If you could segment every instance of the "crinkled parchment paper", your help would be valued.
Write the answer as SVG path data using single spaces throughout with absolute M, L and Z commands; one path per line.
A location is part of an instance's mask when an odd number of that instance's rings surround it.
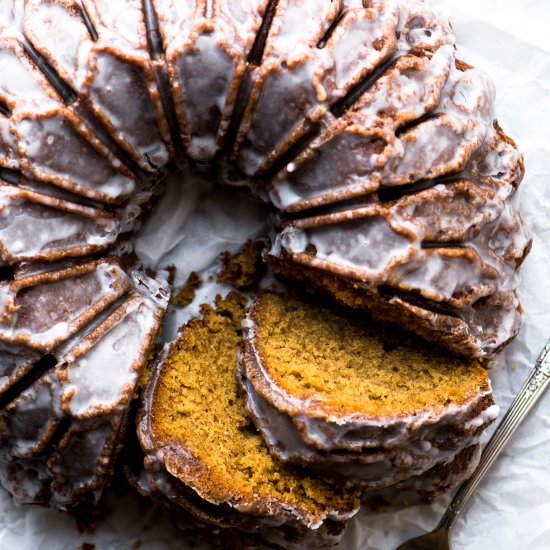
M 550 333 L 550 32 L 550 1 L 543 0 L 433 0 L 450 15 L 463 58 L 488 72 L 496 83 L 499 119 L 505 130 L 517 140 L 526 158 L 527 174 L 520 192 L 523 214 L 534 235 L 534 248 L 522 271 L 521 297 L 526 312 L 524 327 L 519 337 L 507 350 L 491 373 L 497 402 L 504 411 L 522 384 Z M 455 527 L 453 538 L 454 548 L 464 550 L 534 550 L 550 548 L 550 393 L 539 404 L 505 450 Z M 152 264 L 178 264 L 178 283 L 184 282 L 191 271 L 208 270 L 223 250 L 237 250 L 245 240 L 263 234 L 265 214 L 250 200 L 199 181 L 172 184 L 152 223 L 146 225 L 138 247 L 142 257 Z M 154 550 L 187 548 L 186 542 L 162 515 L 143 500 L 131 494 L 109 497 L 111 513 L 98 527 L 95 534 L 79 534 L 73 519 L 52 511 L 35 507 L 16 507 L 5 492 L 0 491 L 0 549 L 75 549 L 86 543 L 94 544 L 97 549 L 141 548 Z M 351 523 L 341 550 L 393 550 L 401 541 L 434 527 L 449 499 L 441 499 L 431 506 L 396 500 L 392 504 L 379 506 L 376 512 L 365 510 Z M 198 312 L 197 305 L 214 289 L 211 285 L 200 290 L 196 302 L 184 312 L 169 313 L 166 333 L 173 334 L 179 324 Z M 224 293 L 225 287 L 221 286 L 214 290 Z

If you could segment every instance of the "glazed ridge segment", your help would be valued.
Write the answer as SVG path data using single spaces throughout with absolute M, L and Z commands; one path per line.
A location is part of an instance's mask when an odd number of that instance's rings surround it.
M 78 101 L 87 107 L 108 130 L 110 135 L 143 170 L 154 171 L 168 162 L 171 146 L 168 129 L 161 102 L 151 59 L 149 55 L 144 17 L 141 0 L 111 1 L 104 0 L 84 1 L 81 6 L 76 2 L 69 0 L 32 0 L 26 2 L 23 23 L 24 35 L 44 59 L 71 88 L 77 95 Z
M 0 221 L 0 253 L 3 262 L 10 265 L 27 261 L 50 261 L 101 252 L 112 246 L 116 240 L 120 226 L 120 221 L 117 216 L 94 207 L 81 205 L 36 191 L 23 185 L 15 186 L 0 183 L 0 210 L 2 214 Z
M 165 0 L 152 0 L 152 4 L 158 17 L 159 29 L 162 37 L 171 89 L 183 142 L 188 156 L 199 162 L 211 161 L 224 144 L 242 79 L 246 71 L 248 57 L 254 45 L 256 35 L 259 31 L 268 6 L 267 0 L 237 2 L 229 0 L 202 0 L 177 3 Z
M 135 184 L 129 176 L 129 171 L 113 158 L 106 148 L 95 139 L 90 129 L 84 126 L 76 116 L 73 109 L 64 105 L 61 99 L 32 61 L 17 38 L 1 36 L 0 41 L 0 57 L 3 69 L 0 79 L 0 101 L 8 110 L 9 116 L 2 119 L 2 154 L 0 162 L 3 167 L 17 171 L 29 178 L 39 180 L 85 197 L 103 202 L 115 202 L 127 199 L 136 189 Z M 96 170 L 90 171 L 89 166 L 94 166 Z
M 58 364 L 67 337 L 84 339 L 96 320 L 67 309 L 64 332 L 34 341 L 16 313 L 19 297 L 47 284 L 24 274 L 36 268 L 73 283 L 48 283 L 73 299 L 85 278 L 80 270 L 113 253 L 135 226 L 156 182 L 172 167 L 187 161 L 247 179 L 266 192 L 282 216 L 268 258 L 283 275 L 318 286 L 352 307 L 364 307 L 459 352 L 482 357 L 491 355 L 517 334 L 521 318 L 516 273 L 531 243 L 515 206 L 515 192 L 523 176 L 523 161 L 512 141 L 495 125 L 493 89 L 481 74 L 456 58 L 451 28 L 422 0 L 44 0 L 5 0 L 0 5 L 0 255 L 8 296 L 0 315 L 8 327 L 0 329 L 0 339 L 6 347 L 7 382 L 4 407 L 28 388 L 41 387 L 60 370 L 52 365 L 39 376 L 40 356 L 51 353 Z M 137 292 L 160 315 L 167 301 L 140 287 L 132 269 L 115 260 L 130 282 L 124 296 Z M 13 469 L 3 482 L 14 489 L 22 471 Z M 159 316 L 143 324 L 144 334 L 153 334 Z M 43 447 L 46 457 L 64 441 L 62 437 Z M 4 465 L 23 464 L 8 453 Z M 67 412 L 54 417 L 65 427 Z M 30 302 L 25 315 L 37 317 Z

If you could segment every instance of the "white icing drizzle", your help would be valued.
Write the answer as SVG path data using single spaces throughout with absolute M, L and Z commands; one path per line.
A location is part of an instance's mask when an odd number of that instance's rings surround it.
M 43 79 L 24 57 L 22 48 L 15 40 L 2 37 L 0 39 L 0 63 L 3 69 L 0 73 L 0 97 L 13 111 L 17 109 L 30 110 L 39 106 L 43 108 L 57 106 Z
M 263 66 L 258 71 L 255 87 L 241 131 L 237 146 L 240 168 L 250 175 L 263 172 L 271 167 L 277 158 L 304 135 L 306 119 L 320 122 L 323 129 L 334 122 L 329 110 L 342 98 L 389 61 L 413 52 L 424 51 L 431 53 L 441 47 L 450 47 L 455 43 L 449 27 L 423 2 L 399 5 L 392 0 L 370 1 L 368 7 L 352 5 L 344 11 L 335 28 L 322 48 L 315 47 L 338 17 L 339 7 L 336 2 L 323 4 L 324 11 L 315 6 L 318 12 L 300 21 L 300 32 L 292 22 L 299 19 L 299 8 L 305 9 L 301 3 L 279 2 L 265 51 Z M 283 94 L 272 96 L 269 90 L 277 80 L 271 73 L 283 74 L 285 79 L 297 78 L 300 84 L 292 86 L 293 94 L 291 98 Z M 275 124 L 273 114 L 290 110 L 293 102 L 301 104 L 298 112 Z M 256 139 L 268 130 L 274 135 L 267 144 Z M 305 90 L 313 96 L 305 101 Z M 387 96 L 387 89 L 381 93 Z
M 465 429 L 476 429 L 493 421 L 499 416 L 500 409 L 497 405 L 493 405 L 488 408 L 482 411 L 479 415 L 472 419 L 468 421 L 465 425 Z
M 110 410 L 127 401 L 134 390 L 135 384 L 140 374 L 143 358 L 144 341 L 157 321 L 157 309 L 144 299 L 140 298 L 128 304 L 123 316 L 114 327 L 110 328 L 91 349 L 72 362 L 69 358 L 67 372 L 67 383 L 63 391 L 70 414 L 75 417 L 84 417 L 102 410 Z M 119 365 L 115 378 L 112 365 Z
M 118 225 L 116 219 L 105 216 L 93 209 L 72 205 L 49 196 L 36 193 L 26 193 L 19 189 L 4 185 L 0 187 L 0 241 L 2 245 L 2 257 L 4 261 L 12 261 L 53 259 L 75 255 L 81 251 L 87 253 L 106 248 L 116 241 Z
M 56 428 L 56 423 L 55 412 L 51 406 L 51 402 L 53 398 L 51 384 L 51 378 L 47 377 L 39 382 L 35 387 L 24 392 L 17 400 L 13 407 L 17 409 L 18 413 L 22 416 L 23 422 L 26 416 L 29 417 L 33 414 L 41 414 L 45 416 L 40 430 L 34 431 L 30 430 L 26 431 L 24 426 L 18 432 L 19 437 L 15 438 L 9 448 L 4 447 L 2 451 L 2 458 L 5 460 L 11 457 L 25 458 L 39 453 L 44 444 L 44 440 L 51 434 L 52 428 Z M 13 419 L 12 429 L 16 427 L 17 418 Z
M 120 267 L 110 260 L 93 264 L 82 264 L 76 267 L 58 271 L 50 271 L 42 275 L 30 275 L 27 279 L 19 278 L 13 283 L 2 286 L 2 311 L 13 311 L 9 318 L 9 325 L 5 327 L 0 326 L 0 339 L 5 342 L 17 342 L 46 352 L 58 346 L 79 330 L 83 325 L 127 291 L 131 287 L 130 279 Z M 34 311 L 40 311 L 40 316 L 33 315 Z M 22 308 L 25 316 L 19 316 Z M 23 290 L 22 296 L 18 295 Z
M 269 0 L 214 0 L 213 4 L 213 8 L 216 17 L 225 18 L 231 20 L 242 41 L 247 44 L 249 49 L 254 42 L 263 20 L 263 16 L 268 6 Z
M 12 346 L 4 342 L 0 342 L 0 391 L 4 391 L 8 388 L 31 368 L 32 364 L 39 359 L 39 355 L 31 351 L 23 349 L 17 346 Z M 0 311 L 5 311 L 3 306 Z M 5 291 L 3 287 L 2 292 Z
M 320 55 L 321 62 L 327 72 L 334 71 L 334 76 L 329 76 L 325 81 L 325 85 L 328 90 L 329 100 L 332 103 L 344 96 L 350 89 L 351 82 L 357 84 L 371 72 L 384 58 L 393 47 L 399 20 L 399 13 L 395 3 L 384 0 L 371 2 L 366 9 L 362 4 L 354 6 L 345 1 L 347 10 L 342 14 L 337 26 L 327 42 Z
M 493 90 L 485 77 L 474 69 L 463 72 L 454 67 L 453 49 L 451 45 L 443 45 L 429 58 L 420 59 L 403 57 L 362 96 L 347 116 L 334 122 L 288 167 L 275 178 L 271 198 L 279 208 L 292 210 L 366 194 L 379 188 L 410 183 L 424 179 L 431 179 L 464 169 L 472 155 L 483 143 L 488 132 L 493 132 Z M 430 112 L 433 117 L 396 138 L 398 128 Z
M 226 37 L 221 33 L 209 33 L 198 36 L 194 42 L 193 49 L 181 54 L 175 62 L 178 72 L 178 86 L 186 100 L 185 104 L 186 110 L 185 115 L 188 127 L 186 131 L 190 136 L 188 150 L 188 154 L 194 159 L 201 161 L 211 160 L 217 149 L 218 131 L 230 87 L 233 82 L 235 68 L 232 56 L 217 44 Z M 202 67 L 215 67 L 215 73 L 204 71 Z M 217 129 L 212 132 L 212 124 Z M 213 74 L 217 75 L 214 82 Z M 213 118 L 212 112 L 217 113 Z
M 304 0 L 279 0 L 264 54 L 264 62 L 287 60 L 290 65 L 303 56 L 308 57 L 339 14 L 340 1 L 315 3 Z
M 314 232 L 306 232 L 289 228 L 284 230 L 281 234 L 281 244 L 283 248 L 293 253 L 304 253 L 309 245 L 314 245 L 316 252 L 315 257 L 326 261 L 336 266 L 344 266 L 353 267 L 360 265 L 363 273 L 367 279 L 372 280 L 393 267 L 409 260 L 413 254 L 413 245 L 407 235 L 395 233 L 383 218 L 373 217 L 368 219 L 364 230 L 359 230 L 356 224 L 349 224 L 338 226 L 325 226 Z M 372 254 L 373 249 L 377 249 L 377 255 Z
M 12 35 L 18 36 L 21 30 L 25 6 L 24 4 L 24 0 L 5 0 L 0 3 L 0 26 L 3 36 Z
M 165 49 L 168 50 L 170 44 L 183 29 L 183 28 L 189 24 L 197 10 L 197 0 L 152 0 L 159 23 L 160 31 L 163 38 Z
M 67 9 L 67 4 L 63 5 L 53 2 L 46 2 L 42 0 L 32 0 L 27 4 L 25 22 L 26 32 L 29 37 L 40 46 L 42 51 L 48 52 L 50 61 L 55 61 L 58 73 L 74 86 L 76 90 L 81 91 L 87 74 L 87 65 L 93 44 L 80 15 L 74 10 Z
M 2 414 L 3 429 L 0 457 L 0 479 L 19 502 L 38 502 L 64 509 L 77 505 L 81 499 L 93 503 L 99 502 L 110 473 L 122 422 L 140 374 L 155 337 L 168 301 L 169 292 L 162 273 L 158 281 L 154 281 L 135 268 L 129 275 L 124 272 L 115 257 L 87 264 L 67 262 L 17 271 L 13 282 L 1 285 L 3 320 L 11 324 L 12 334 L 0 336 L 2 342 L 23 335 L 27 327 L 33 340 L 45 346 L 60 346 L 51 352 L 61 360 L 25 390 Z M 4 360 L 8 382 L 14 383 L 39 356 L 2 343 L 0 355 Z M 37 308 L 50 314 L 53 325 L 48 318 L 25 315 L 24 308 L 31 305 L 38 294 Z M 62 321 L 55 322 L 56 308 L 51 306 L 52 300 L 61 310 Z M 63 429 L 62 440 L 52 441 L 57 429 Z M 71 293 L 82 301 L 83 307 L 72 301 Z M 47 330 L 31 330 L 36 323 Z M 115 299 L 125 294 L 124 299 L 112 304 Z
M 141 55 L 146 46 L 145 29 L 141 0 L 82 0 L 82 1 L 93 21 L 99 34 L 103 32 L 108 33 L 104 40 L 113 43 L 128 51 L 132 51 L 137 55 Z

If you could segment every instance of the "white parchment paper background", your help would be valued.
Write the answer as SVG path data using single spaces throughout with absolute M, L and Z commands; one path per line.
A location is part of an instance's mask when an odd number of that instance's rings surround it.
M 526 316 L 521 335 L 502 357 L 499 366 L 491 373 L 497 402 L 505 410 L 521 386 L 550 332 L 550 0 L 432 0 L 448 12 L 453 24 L 463 58 L 488 72 L 496 84 L 499 119 L 506 131 L 516 139 L 526 157 L 527 175 L 521 190 L 522 212 L 534 235 L 534 248 L 523 269 L 521 294 Z M 463 550 L 541 550 L 550 548 L 550 393 L 538 406 L 517 433 L 456 525 L 453 537 L 453 548 Z M 152 261 L 175 262 L 180 266 L 179 279 L 183 282 L 191 270 L 207 269 L 223 249 L 236 250 L 244 240 L 262 232 L 263 214 L 244 200 L 234 201 L 230 192 L 221 189 L 210 194 L 204 185 L 191 182 L 184 185 L 175 185 L 161 207 L 154 226 L 146 226 L 139 250 Z M 111 496 L 109 502 L 112 512 L 98 527 L 95 535 L 78 533 L 73 519 L 50 510 L 33 507 L 16 507 L 6 493 L 0 489 L 0 549 L 77 549 L 85 543 L 94 544 L 96 549 L 186 549 L 186 542 L 162 515 L 146 502 L 133 495 Z M 393 550 L 401 541 L 434 527 L 448 501 L 444 499 L 431 506 L 398 504 L 375 513 L 365 511 L 349 528 L 342 550 Z M 196 308 L 183 314 L 169 316 L 168 331 L 172 330 Z

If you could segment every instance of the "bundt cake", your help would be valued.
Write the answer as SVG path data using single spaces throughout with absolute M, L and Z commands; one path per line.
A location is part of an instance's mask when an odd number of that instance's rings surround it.
M 531 243 L 516 208 L 516 191 L 524 173 L 522 157 L 494 119 L 493 87 L 473 68 L 456 58 L 451 27 L 422 0 L 5 0 L 0 3 L 0 234 L 2 384 L 0 480 L 20 500 L 67 508 L 97 501 L 106 482 L 131 395 L 150 351 L 168 301 L 168 288 L 161 275 L 146 277 L 131 257 L 126 236 L 135 233 L 169 173 L 185 165 L 219 182 L 247 186 L 274 207 L 273 240 L 267 259 L 277 273 L 375 317 L 401 325 L 454 351 L 473 357 L 489 357 L 514 337 L 520 327 L 521 309 L 516 294 L 518 269 Z M 87 369 L 100 369 L 101 375 L 85 376 Z
M 268 293 L 257 298 L 250 308 L 244 323 L 244 348 L 239 367 L 239 377 L 246 393 L 247 407 L 272 452 L 281 460 L 305 465 L 327 476 L 372 489 L 384 487 L 423 473 L 441 462 L 449 461 L 465 448 L 476 444 L 484 430 L 497 417 L 498 409 L 492 398 L 489 378 L 484 368 L 475 361 L 449 357 L 412 340 L 406 336 L 363 323 L 325 307 L 315 305 L 292 296 Z
M 282 464 L 270 454 L 260 435 L 251 424 L 240 395 L 236 373 L 238 353 L 242 344 L 241 323 L 244 317 L 246 300 L 235 293 L 216 303 L 216 309 L 204 305 L 201 319 L 194 319 L 183 327 L 178 337 L 164 352 L 153 366 L 138 423 L 138 435 L 144 454 L 146 490 L 188 528 L 205 526 L 204 536 L 210 531 L 213 538 L 219 537 L 226 548 L 230 540 L 243 531 L 243 540 L 235 548 L 247 547 L 257 538 L 256 547 L 274 546 L 278 548 L 318 548 L 337 541 L 343 530 L 342 521 L 351 516 L 359 509 L 359 493 L 353 490 L 345 491 L 299 470 Z

